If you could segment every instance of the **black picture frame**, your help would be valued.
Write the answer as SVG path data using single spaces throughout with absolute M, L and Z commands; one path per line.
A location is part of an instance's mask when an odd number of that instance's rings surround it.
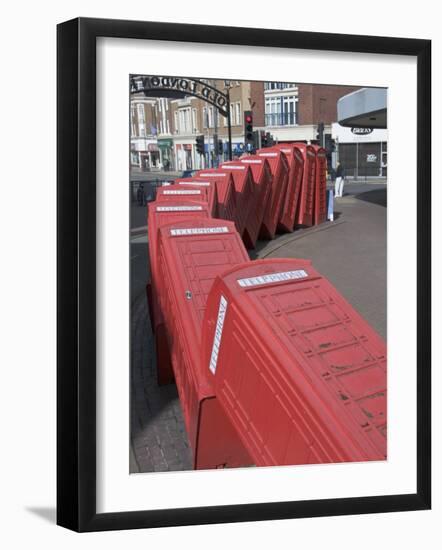
M 202 524 L 419 510 L 430 509 L 431 503 L 431 260 L 431 40 L 366 36 L 149 22 L 80 18 L 57 25 L 57 57 L 57 175 L 58 187 L 57 210 L 58 239 L 57 244 L 57 316 L 58 326 L 57 347 L 57 524 L 78 532 Z M 96 241 L 92 237 L 96 231 L 96 43 L 97 37 L 127 38 L 270 47 L 414 56 L 417 60 L 417 294 L 417 452 L 417 493 L 367 497 L 235 505 L 109 513 L 96 513 Z

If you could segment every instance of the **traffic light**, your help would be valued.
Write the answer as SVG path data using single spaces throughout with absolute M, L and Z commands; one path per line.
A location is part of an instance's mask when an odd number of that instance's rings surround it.
M 199 154 L 202 155 L 205 153 L 205 144 L 204 135 L 198 135 L 196 138 L 196 149 Z
M 221 139 L 219 139 L 218 142 L 218 154 L 221 155 L 223 154 L 223 143 Z
M 253 144 L 253 115 L 252 111 L 244 111 L 244 137 L 245 145 L 250 144 L 248 143 Z
M 331 153 L 335 151 L 336 151 L 336 141 L 333 139 L 331 134 L 324 134 L 324 148 L 326 149 L 327 153 Z
M 269 132 L 267 132 L 261 131 L 261 148 L 272 147 L 274 144 L 274 140 L 273 135 Z
M 324 124 L 323 122 L 319 122 L 317 128 L 317 132 L 316 139 L 319 145 L 322 147 L 324 146 Z
M 263 131 L 261 131 L 261 145 L 260 143 L 261 148 L 264 148 L 268 146 L 267 143 L 267 134 Z

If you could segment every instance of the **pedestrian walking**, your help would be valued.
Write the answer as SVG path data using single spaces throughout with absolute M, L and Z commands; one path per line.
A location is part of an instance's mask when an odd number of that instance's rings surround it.
M 338 162 L 336 171 L 335 190 L 335 197 L 342 197 L 343 195 L 344 181 L 344 170 L 342 164 Z
M 139 206 L 143 206 L 145 205 L 144 188 L 144 184 L 142 183 L 140 183 L 138 188 L 137 191 L 137 201 Z

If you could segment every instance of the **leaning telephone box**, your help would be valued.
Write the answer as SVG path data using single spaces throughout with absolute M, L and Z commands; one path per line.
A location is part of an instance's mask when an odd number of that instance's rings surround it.
M 265 159 L 257 159 L 250 156 L 222 164 L 221 168 L 227 167 L 227 169 L 240 171 L 249 170 L 252 178 L 252 193 L 250 198 L 243 236 L 243 240 L 247 248 L 254 248 L 258 239 L 269 196 L 271 183 L 271 174 L 269 166 Z
M 199 190 L 204 198 L 208 202 L 210 215 L 213 217 L 218 217 L 218 199 L 216 186 L 214 182 L 202 182 L 197 179 L 191 178 L 179 178 L 173 181 L 172 189 L 182 190 L 184 192 L 187 190 Z
M 289 232 L 293 231 L 295 223 L 296 214 L 302 183 L 304 165 L 304 161 L 302 153 L 295 145 L 285 143 L 277 145 L 271 149 L 279 150 L 285 154 L 289 165 L 289 174 L 287 190 L 284 203 L 283 204 L 280 225 L 283 230 Z
M 195 469 L 242 466 L 252 464 L 238 436 L 220 407 L 214 392 L 212 378 L 201 362 L 201 333 L 207 298 L 215 278 L 234 265 L 248 261 L 247 253 L 233 223 L 225 220 L 201 218 L 162 226 L 159 231 L 159 284 L 161 288 L 159 294 L 164 315 L 173 368 L 187 433 L 193 453 Z
M 324 222 L 327 218 L 327 199 L 326 195 L 327 191 L 326 187 L 327 183 L 326 181 L 327 173 L 327 162 L 326 151 L 323 147 L 314 146 L 316 156 L 315 179 L 314 207 L 313 214 L 313 224 L 316 225 Z
M 302 153 L 304 162 L 304 167 L 302 183 L 295 223 L 296 225 L 305 226 L 311 226 L 313 223 L 313 215 L 315 191 L 316 181 L 315 182 L 316 168 L 316 154 L 313 146 L 300 143 L 295 143 L 298 150 Z
M 255 199 L 254 190 L 255 187 L 252 173 L 248 166 L 242 164 L 226 162 L 221 165 L 220 170 L 231 172 L 233 178 L 236 194 L 237 216 L 236 214 L 237 228 L 243 240 L 248 229 L 247 225 L 247 221 Z
M 287 190 L 289 169 L 284 153 L 275 150 L 269 151 L 264 148 L 257 151 L 257 158 L 264 158 L 268 161 L 272 175 L 271 198 L 270 196 L 269 207 L 266 212 L 263 221 L 261 238 L 274 239 L 278 225 L 281 221 L 283 212 L 283 207 L 285 200 Z
M 179 185 L 177 182 L 171 185 L 164 186 L 157 188 L 156 201 L 163 202 L 170 202 L 194 200 L 207 202 L 210 215 L 216 218 L 217 211 L 216 186 L 203 187 L 194 185 Z
M 254 462 L 258 466 L 385 460 L 387 455 L 386 434 L 386 343 L 342 296 L 330 282 L 312 267 L 310 261 L 293 259 L 272 259 L 250 262 L 234 268 L 217 278 L 208 299 L 203 336 L 203 363 L 212 376 L 217 398 Z
M 258 158 L 252 154 L 239 159 L 240 162 L 249 166 L 251 170 L 255 184 L 257 187 L 256 200 L 254 203 L 254 207 L 249 213 L 249 217 L 247 223 L 248 230 L 246 234 L 246 245 L 250 248 L 254 248 L 261 232 L 263 230 L 262 226 L 266 211 L 270 207 L 271 197 L 272 175 L 268 161 L 264 158 Z
M 147 294 L 149 302 L 149 311 L 152 329 L 155 334 L 158 381 L 161 384 L 171 383 L 173 378 L 168 347 L 165 332 L 164 321 L 158 299 L 158 245 L 157 240 L 159 227 L 176 221 L 209 217 L 207 203 L 200 201 L 177 201 L 173 204 L 155 201 L 148 204 L 148 247 L 151 278 L 147 286 Z
M 213 170 L 213 171 L 199 171 L 192 179 L 193 183 L 199 181 L 201 186 L 206 186 L 215 185 L 217 196 L 217 217 L 228 220 L 235 221 L 236 211 L 236 194 L 233 179 L 231 174 L 227 172 L 217 171 Z M 182 180 L 179 184 L 186 185 Z M 201 172 L 206 175 L 201 177 Z

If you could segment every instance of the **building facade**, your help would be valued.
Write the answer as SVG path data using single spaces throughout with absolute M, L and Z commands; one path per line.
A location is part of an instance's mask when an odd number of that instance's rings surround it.
M 200 98 L 189 95 L 181 99 L 161 98 L 147 98 L 140 92 L 131 97 L 131 165 L 144 170 L 171 170 L 182 171 L 211 167 L 228 158 L 228 130 L 227 117 L 221 115 L 214 106 Z M 339 98 L 357 89 L 356 87 L 298 84 L 291 82 L 268 82 L 225 80 L 204 80 L 204 82 L 224 93 L 229 92 L 232 145 L 233 156 L 237 157 L 245 152 L 244 125 L 244 111 L 253 111 L 253 129 L 270 133 L 277 142 L 291 142 L 298 141 L 311 142 L 316 140 L 318 123 L 324 123 L 324 133 L 331 136 L 333 123 L 337 120 L 337 102 Z M 204 154 L 198 154 L 196 146 L 196 138 L 204 134 Z
M 387 141 L 388 135 L 387 129 L 374 129 L 367 133 L 354 133 L 350 127 L 344 127 L 337 123 L 332 125 L 332 135 L 336 142 L 338 157 L 343 167 L 346 177 L 358 179 L 371 178 L 387 178 L 388 153 L 388 145 Z

